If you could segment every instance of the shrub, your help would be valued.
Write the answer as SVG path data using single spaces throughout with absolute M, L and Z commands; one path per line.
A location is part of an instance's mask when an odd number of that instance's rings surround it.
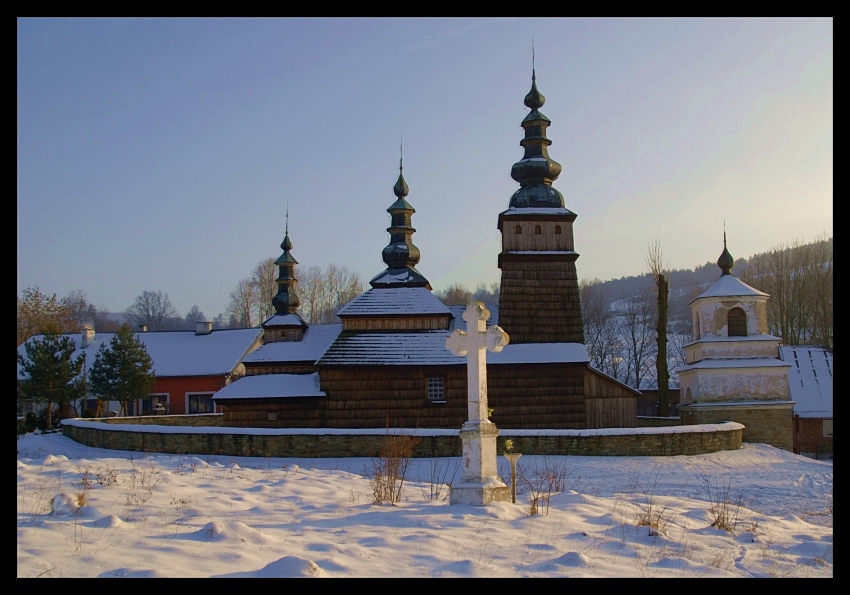
M 392 504 L 399 502 L 408 467 L 416 445 L 421 439 L 410 435 L 388 433 L 383 440 L 377 456 L 370 458 L 372 467 L 370 477 L 374 503 L 388 502 Z

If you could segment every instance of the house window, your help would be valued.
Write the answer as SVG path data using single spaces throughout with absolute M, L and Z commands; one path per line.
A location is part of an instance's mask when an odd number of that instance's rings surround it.
M 833 419 L 823 419 L 823 436 L 833 438 Z
M 537 235 L 543 234 L 542 233 L 542 229 L 540 225 L 536 225 L 534 229 L 534 233 Z
M 556 225 L 555 228 L 555 234 L 557 235 L 561 235 L 562 232 L 561 227 L 560 225 Z
M 148 397 L 140 400 L 140 415 L 144 416 L 160 414 L 167 414 L 169 407 L 169 394 L 153 394 Z
M 443 377 L 432 377 L 427 379 L 427 386 L 428 398 L 431 403 L 445 403 L 445 401 Z
M 728 332 L 728 336 L 747 336 L 747 321 L 746 314 L 742 308 L 737 307 L 730 310 L 727 316 Z
M 521 225 L 517 224 L 515 227 L 515 234 L 520 235 L 518 234 L 522 234 L 522 230 Z
M 215 407 L 213 399 L 213 393 L 196 393 L 187 395 L 187 413 L 192 414 L 215 413 Z

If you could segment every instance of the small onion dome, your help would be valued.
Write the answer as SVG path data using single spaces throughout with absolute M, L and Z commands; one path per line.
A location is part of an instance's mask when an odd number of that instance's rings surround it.
M 734 264 L 734 260 L 732 256 L 728 251 L 726 245 L 726 235 L 724 230 L 724 248 L 722 253 L 718 259 L 717 263 L 718 267 L 722 270 L 722 275 L 731 275 L 731 270 Z

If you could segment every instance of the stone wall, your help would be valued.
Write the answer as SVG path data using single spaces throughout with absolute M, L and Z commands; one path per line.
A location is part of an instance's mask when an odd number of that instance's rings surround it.
M 268 430 L 261 432 L 235 429 L 230 433 L 217 426 L 206 432 L 196 427 L 187 427 L 185 432 L 179 432 L 172 426 L 159 431 L 155 428 L 117 427 L 97 421 L 85 420 L 65 420 L 62 425 L 63 433 L 71 439 L 89 446 L 109 449 L 178 454 L 265 457 L 339 458 L 376 456 L 388 438 L 386 431 L 328 431 Z M 504 452 L 504 440 L 511 439 L 514 444 L 513 451 L 531 455 L 649 456 L 692 455 L 741 448 L 743 426 L 733 423 L 707 426 L 608 430 L 557 430 L 541 431 L 505 430 L 498 439 L 498 453 Z M 460 456 L 463 451 L 456 430 L 398 430 L 402 440 L 408 441 L 415 457 Z
M 683 424 L 691 425 L 698 424 L 713 424 L 732 421 L 745 425 L 742 436 L 743 442 L 764 443 L 784 450 L 793 451 L 793 420 L 791 402 L 781 404 L 766 404 L 695 406 L 683 406 L 680 410 L 680 416 Z

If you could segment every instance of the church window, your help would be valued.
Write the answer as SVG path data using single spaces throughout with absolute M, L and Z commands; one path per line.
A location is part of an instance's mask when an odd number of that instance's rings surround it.
M 555 233 L 556 235 L 560 235 L 562 234 L 562 230 L 560 225 L 556 225 L 555 228 Z
M 428 400 L 432 403 L 445 403 L 444 388 L 443 377 L 431 377 L 427 379 L 427 386 Z
M 535 235 L 539 235 L 542 234 L 542 229 L 540 225 L 536 225 L 534 231 Z
M 737 307 L 731 309 L 727 315 L 728 331 L 728 336 L 747 336 L 747 319 L 746 314 L 742 308 Z
M 515 227 L 515 234 L 519 235 L 522 234 L 522 229 L 521 225 L 517 224 Z

